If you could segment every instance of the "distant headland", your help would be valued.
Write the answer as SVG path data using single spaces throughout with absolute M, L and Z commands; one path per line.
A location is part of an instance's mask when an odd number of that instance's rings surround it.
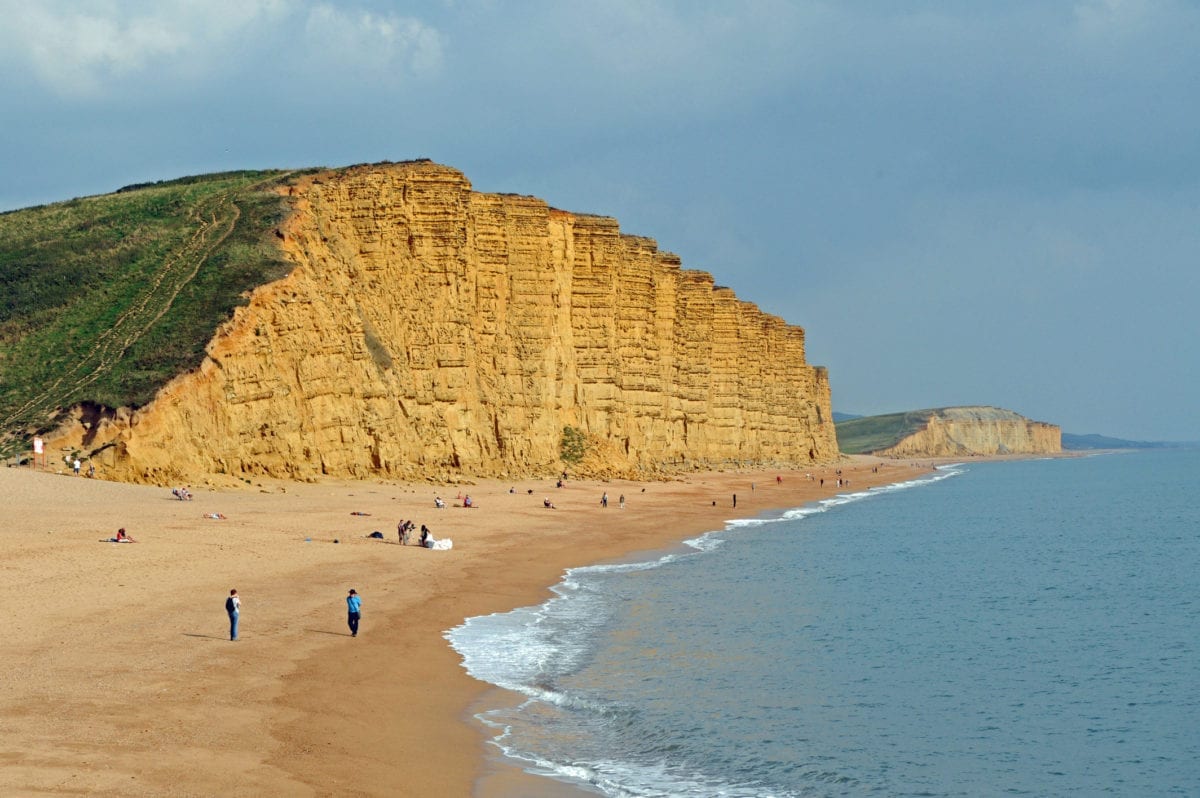
M 921 410 L 875 416 L 847 418 L 836 423 L 838 441 L 842 452 L 849 454 L 869 454 L 894 457 L 946 457 L 1021 454 L 1049 454 L 1062 452 L 1061 429 L 1055 425 L 1029 419 L 1010 410 L 984 406 L 965 406 Z

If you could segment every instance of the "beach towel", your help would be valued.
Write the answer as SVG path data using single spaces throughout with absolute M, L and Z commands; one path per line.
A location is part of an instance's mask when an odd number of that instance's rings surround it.
M 437 540 L 430 536 L 429 536 L 426 542 L 426 547 L 435 550 L 452 550 L 453 544 L 451 539 L 445 539 Z

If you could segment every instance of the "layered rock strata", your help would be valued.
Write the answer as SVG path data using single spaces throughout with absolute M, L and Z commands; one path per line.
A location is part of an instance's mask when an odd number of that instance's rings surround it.
M 757 463 L 807 464 L 837 458 L 826 371 L 805 363 L 804 331 L 741 301 L 703 272 L 686 270 L 651 239 L 623 234 L 612 218 L 562 212 L 535 198 L 474 192 L 463 174 L 442 165 L 419 162 L 357 168 L 318 175 L 291 186 L 295 211 L 281 231 L 283 249 L 296 266 L 288 278 L 259 288 L 210 343 L 202 367 L 173 381 L 145 409 L 76 426 L 60 439 L 94 452 L 106 477 L 163 483 L 202 479 L 205 475 L 432 479 L 554 473 L 559 467 L 564 426 L 580 429 L 590 443 L 584 467 L 594 475 L 636 475 L 671 469 Z
M 1012 411 L 993 407 L 951 407 L 928 412 L 924 427 L 906 436 L 893 445 L 875 452 L 879 455 L 901 457 L 936 457 L 983 456 L 1007 454 L 1050 454 L 1062 452 L 1060 426 L 1031 420 Z

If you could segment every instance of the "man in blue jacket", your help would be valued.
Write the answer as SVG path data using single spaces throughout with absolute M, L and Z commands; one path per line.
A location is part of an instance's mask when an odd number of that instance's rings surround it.
M 361 599 L 358 595 L 355 589 L 350 589 L 346 599 L 348 610 L 348 624 L 353 637 L 357 636 L 360 618 L 361 618 Z

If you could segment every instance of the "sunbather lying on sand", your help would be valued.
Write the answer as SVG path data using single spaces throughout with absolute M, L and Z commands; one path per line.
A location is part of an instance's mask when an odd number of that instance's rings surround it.
M 129 543 L 138 542 L 129 536 L 128 536 L 124 528 L 120 528 L 115 537 L 100 540 L 100 542 Z

